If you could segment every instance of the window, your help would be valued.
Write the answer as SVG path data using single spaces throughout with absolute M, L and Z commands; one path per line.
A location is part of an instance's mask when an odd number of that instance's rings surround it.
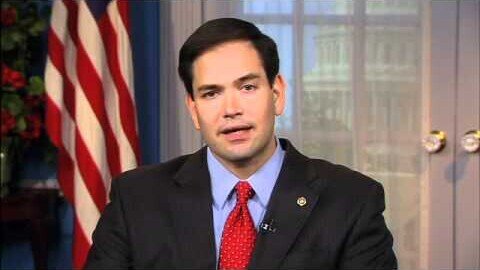
M 287 80 L 289 87 L 287 91 L 287 105 L 285 115 L 277 119 L 277 133 L 288 138 L 308 156 L 322 158 L 352 167 L 380 181 L 384 186 L 389 207 L 385 213 L 386 219 L 396 238 L 395 245 L 401 269 L 420 269 L 420 244 L 417 237 L 420 233 L 419 182 L 420 169 L 417 142 L 421 135 L 421 112 L 417 104 L 422 99 L 421 78 L 421 40 L 422 33 L 421 0 L 340 0 L 304 1 L 284 0 L 280 1 L 256 0 L 252 1 L 232 1 L 226 9 L 224 0 L 220 2 L 226 12 L 217 12 L 211 16 L 217 17 L 234 16 L 254 22 L 277 42 L 280 54 L 281 72 Z M 218 1 L 207 1 L 207 5 L 219 5 Z

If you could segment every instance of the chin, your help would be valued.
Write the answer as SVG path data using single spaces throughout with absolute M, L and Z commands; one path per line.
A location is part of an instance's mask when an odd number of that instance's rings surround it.
M 217 157 L 227 162 L 231 162 L 238 163 L 249 161 L 255 154 L 255 150 L 250 147 L 243 146 L 239 147 L 239 145 L 235 146 L 225 146 L 225 145 L 218 147 L 213 146 L 215 145 L 210 145 L 212 152 L 214 152 Z
M 233 150 L 229 151 L 221 151 L 221 152 L 216 155 L 218 155 L 223 159 L 232 162 L 245 162 L 251 159 L 253 155 L 250 151 L 238 151 Z
M 235 145 L 221 144 L 211 144 L 210 146 L 213 152 L 220 158 L 226 161 L 238 163 L 247 162 L 251 160 L 257 156 L 263 151 L 266 146 L 259 145 L 253 141 L 248 141 L 250 142 Z

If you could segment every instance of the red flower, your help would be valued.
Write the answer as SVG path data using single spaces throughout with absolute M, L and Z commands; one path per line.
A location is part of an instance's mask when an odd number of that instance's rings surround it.
M 26 82 L 25 78 L 21 72 L 15 71 L 11 71 L 10 74 L 9 79 L 9 83 L 16 89 L 20 89 L 26 86 Z
M 16 121 L 15 117 L 7 110 L 3 109 L 1 111 L 1 133 L 2 137 L 9 133 L 16 125 Z
M 6 85 L 8 83 L 11 71 L 12 71 L 8 66 L 2 63 L 2 85 Z
M 17 16 L 17 12 L 15 8 L 11 7 L 0 10 L 2 11 L 1 12 L 1 24 L 5 26 L 9 26 L 14 24 L 16 22 Z
M 34 139 L 39 138 L 41 134 L 42 120 L 39 114 L 34 114 L 26 116 L 27 128 L 26 130 L 20 133 L 20 136 L 25 139 Z
M 2 64 L 2 85 L 6 85 L 9 84 L 15 88 L 16 89 L 20 89 L 26 86 L 26 80 L 25 78 L 21 72 L 10 69 L 9 67 L 4 64 Z

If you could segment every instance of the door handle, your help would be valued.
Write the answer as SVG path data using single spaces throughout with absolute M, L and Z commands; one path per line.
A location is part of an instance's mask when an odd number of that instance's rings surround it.
M 422 141 L 422 144 L 424 148 L 427 152 L 432 154 L 435 153 L 439 152 L 445 147 L 446 143 L 446 136 L 445 132 L 436 130 L 432 130 Z
M 461 145 L 464 150 L 469 153 L 474 153 L 479 151 L 480 147 L 480 130 L 469 130 L 471 131 L 466 132 L 462 138 L 461 139 Z

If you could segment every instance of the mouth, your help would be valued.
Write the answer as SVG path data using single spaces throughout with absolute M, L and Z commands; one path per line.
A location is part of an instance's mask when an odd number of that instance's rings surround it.
M 250 130 L 253 128 L 251 125 L 239 125 L 235 126 L 231 126 L 224 128 L 220 131 L 220 134 L 224 135 L 227 140 L 232 142 L 237 141 L 243 141 L 248 139 Z

